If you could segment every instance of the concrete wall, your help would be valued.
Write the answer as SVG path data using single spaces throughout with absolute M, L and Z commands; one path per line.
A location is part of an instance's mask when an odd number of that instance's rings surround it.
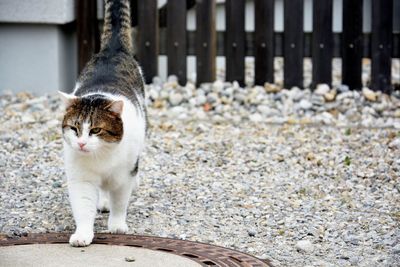
M 75 20 L 75 0 L 0 0 L 0 92 L 5 90 L 20 91 L 30 91 L 39 94 L 72 88 L 76 78 L 77 64 L 76 37 L 71 22 Z
M 73 88 L 73 84 L 76 77 L 76 67 L 77 63 L 76 52 L 76 40 L 72 31 L 65 26 L 58 26 L 46 24 L 0 24 L 0 91 L 8 90 L 17 91 L 31 91 L 39 94 L 52 91 Z
M 0 22 L 32 23 L 63 24 L 73 21 L 75 18 L 75 0 L 0 0 Z

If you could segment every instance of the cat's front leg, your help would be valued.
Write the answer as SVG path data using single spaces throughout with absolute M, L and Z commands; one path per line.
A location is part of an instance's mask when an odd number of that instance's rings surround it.
M 93 239 L 94 235 L 93 229 L 94 225 L 94 221 L 96 213 L 96 208 L 97 198 L 98 198 L 96 185 L 89 182 L 81 181 L 69 181 L 68 183 L 69 197 L 74 217 L 76 224 L 76 229 L 75 233 L 71 236 L 69 241 L 70 245 L 75 247 L 86 246 L 90 245 Z
M 128 185 L 123 185 L 115 189 L 110 191 L 110 214 L 108 222 L 108 228 L 111 233 L 115 233 L 119 234 L 128 232 L 128 227 L 126 223 L 127 208 L 132 190 L 133 185 L 134 187 L 133 181 L 134 177 L 128 177 L 129 183 Z

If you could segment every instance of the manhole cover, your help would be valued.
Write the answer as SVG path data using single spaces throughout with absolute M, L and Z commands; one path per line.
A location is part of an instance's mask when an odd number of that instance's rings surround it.
M 49 234 L 30 234 L 26 236 L 11 238 L 0 234 L 0 266 L 7 266 L 111 266 L 155 266 L 193 267 L 198 266 L 236 266 L 251 267 L 272 266 L 269 262 L 265 262 L 247 254 L 221 247 L 200 243 L 188 241 L 146 236 L 126 235 L 96 234 L 92 246 L 80 248 L 71 248 L 68 243 L 70 233 L 53 233 Z

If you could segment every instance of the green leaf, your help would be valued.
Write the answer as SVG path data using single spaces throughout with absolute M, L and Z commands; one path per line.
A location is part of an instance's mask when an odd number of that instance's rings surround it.
M 350 166 L 351 164 L 351 158 L 348 156 L 346 156 L 344 160 L 344 164 L 347 166 Z

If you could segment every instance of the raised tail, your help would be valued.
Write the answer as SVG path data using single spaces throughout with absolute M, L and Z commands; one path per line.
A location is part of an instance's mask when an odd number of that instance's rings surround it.
M 133 46 L 131 32 L 130 0 L 105 0 L 105 7 L 104 24 L 103 31 L 101 39 L 101 51 L 108 50 L 122 50 L 129 53 L 133 51 Z

